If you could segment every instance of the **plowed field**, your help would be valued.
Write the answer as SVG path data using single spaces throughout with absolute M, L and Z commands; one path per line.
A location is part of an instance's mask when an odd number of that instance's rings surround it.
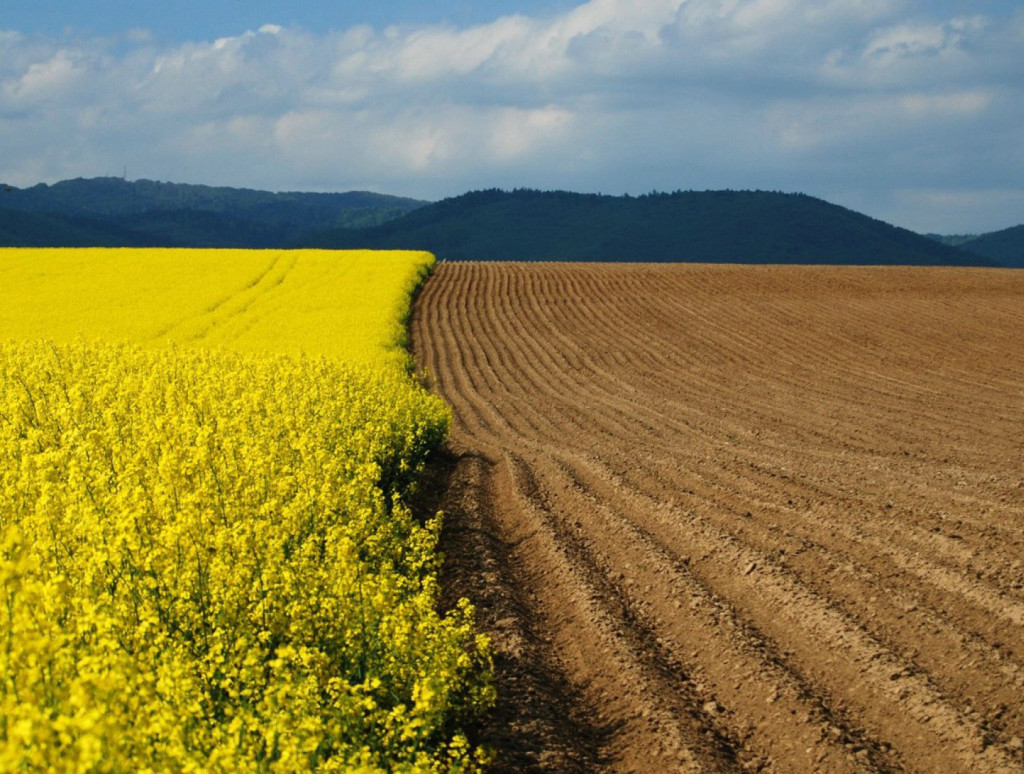
M 427 378 L 456 409 L 450 455 L 435 467 L 438 498 L 447 515 L 448 594 L 473 597 L 483 629 L 494 637 L 501 701 L 480 735 L 499 750 L 498 771 L 828 771 L 1020 772 L 1024 760 L 1024 272 L 945 269 L 467 263 L 440 265 L 420 295 L 412 324 L 415 352 Z

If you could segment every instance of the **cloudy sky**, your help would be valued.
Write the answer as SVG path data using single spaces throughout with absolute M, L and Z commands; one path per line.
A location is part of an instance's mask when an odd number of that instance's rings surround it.
M 387 0 L 373 4 L 348 0 L 158 0 L 4 0 L 0 15 L 0 181 L 16 185 L 106 175 L 282 190 L 340 191 L 360 189 L 435 199 L 478 188 L 537 187 L 618 194 L 681 189 L 762 189 L 805 192 L 915 230 L 948 233 L 982 232 L 1024 223 L 1024 2 L 1017 0 L 559 0 Z

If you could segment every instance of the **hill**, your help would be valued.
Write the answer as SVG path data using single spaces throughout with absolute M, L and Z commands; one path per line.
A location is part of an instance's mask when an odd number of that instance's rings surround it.
M 137 247 L 153 246 L 147 236 L 105 221 L 78 216 L 67 216 L 58 214 L 26 212 L 0 206 L 0 246 L 37 247 L 100 247 L 104 246 Z
M 990 260 L 807 195 L 757 191 L 721 191 L 658 193 L 637 197 L 556 192 L 487 190 L 474 192 L 426 206 L 378 226 L 362 230 L 334 229 L 323 232 L 308 242 L 309 246 L 426 249 L 447 260 L 614 261 L 768 263 L 811 263 L 849 265 L 994 265 Z
M 0 246 L 134 246 L 269 248 L 300 247 L 404 249 L 428 250 L 447 260 L 615 261 L 918 265 L 1024 266 L 1023 227 L 980 236 L 926 237 L 807 195 L 760 191 L 681 191 L 633 197 L 532 190 L 479 190 L 434 203 L 367 192 L 329 193 L 284 193 L 106 177 L 71 180 L 26 188 L 0 187 Z
M 946 235 L 934 233 L 928 233 L 924 236 L 952 247 L 960 247 L 973 240 L 978 238 L 979 234 L 948 234 Z
M 977 236 L 963 243 L 962 248 L 1008 267 L 1024 268 L 1024 224 L 1005 229 Z
M 23 189 L 4 185 L 0 191 L 0 245 L 97 246 L 285 247 L 301 245 L 308 234 L 338 227 L 353 228 L 375 226 L 425 204 L 417 200 L 366 192 L 328 193 L 274 192 L 140 180 L 130 182 L 119 178 L 71 179 L 51 185 L 41 184 Z

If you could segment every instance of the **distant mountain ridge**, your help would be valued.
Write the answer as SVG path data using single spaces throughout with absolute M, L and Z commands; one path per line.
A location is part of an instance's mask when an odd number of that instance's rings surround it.
M 269 192 L 256 190 L 105 177 L 69 180 L 50 185 L 42 184 L 22 189 L 4 185 L 0 191 L 0 244 L 38 246 L 95 246 L 285 247 L 300 244 L 308 234 L 331 228 L 373 226 L 402 215 L 426 203 L 419 200 L 361 191 L 342 193 Z M 26 213 L 21 219 L 15 213 Z
M 474 192 L 426 206 L 378 226 L 359 230 L 337 229 L 322 232 L 312 243 L 323 247 L 416 248 L 430 250 L 445 260 L 543 260 L 763 263 L 810 263 L 852 265 L 1003 265 L 998 261 L 971 253 L 807 195 L 760 191 L 683 191 L 619 197 L 561 192 L 487 190 Z
M 634 197 L 523 189 L 474 191 L 434 203 L 367 192 L 329 193 L 284 193 L 106 177 L 19 188 L 0 185 L 0 246 L 135 246 L 285 248 L 291 247 L 425 249 L 447 260 L 521 260 L 1007 266 L 1024 267 L 1024 225 L 982 236 L 923 236 L 805 194 L 762 191 L 679 191 Z

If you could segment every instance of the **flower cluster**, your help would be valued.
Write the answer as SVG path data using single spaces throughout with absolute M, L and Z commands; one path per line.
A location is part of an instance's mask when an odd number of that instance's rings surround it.
M 458 729 L 490 702 L 488 642 L 474 633 L 469 603 L 443 615 L 437 612 L 437 519 L 419 524 L 404 504 L 425 456 L 445 438 L 449 410 L 397 368 L 348 367 L 325 359 L 224 353 L 188 348 L 143 349 L 129 344 L 23 342 L 0 344 L 0 770 L 112 772 L 474 771 L 483 758 Z

